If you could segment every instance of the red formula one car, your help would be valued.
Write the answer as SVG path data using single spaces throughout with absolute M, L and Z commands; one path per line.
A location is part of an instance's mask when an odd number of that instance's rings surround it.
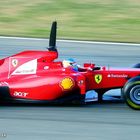
M 121 88 L 123 96 L 127 104 L 131 107 L 135 109 L 140 109 L 140 64 L 136 64 L 135 68 L 125 69 L 113 69 L 105 67 L 96 67 L 95 64 L 91 64 L 85 63 L 83 67 L 78 70 L 73 69 L 73 67 L 64 67 L 62 62 L 53 61 L 58 57 L 58 53 L 56 47 L 56 33 L 57 23 L 53 22 L 51 31 L 49 44 L 48 51 L 25 51 L 6 58 L 0 60 L 0 101 L 25 102 L 51 102 L 58 103 L 73 101 L 83 101 L 85 97 L 86 92 L 91 90 L 95 90 L 98 94 L 98 98 L 101 102 L 102 98 L 102 95 L 107 91 L 111 89 Z

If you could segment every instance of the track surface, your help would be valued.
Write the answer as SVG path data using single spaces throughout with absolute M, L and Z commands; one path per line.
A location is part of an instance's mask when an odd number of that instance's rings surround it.
M 39 140 L 85 140 L 122 140 L 139 139 L 140 133 L 140 121 L 139 117 L 140 115 L 140 111 L 135 111 L 131 109 L 124 104 L 119 102 L 115 103 L 108 102 L 108 103 L 97 104 L 77 106 L 46 106 L 48 105 L 25 106 L 19 105 L 21 106 L 0 106 L 0 139 L 13 140 L 17 139 L 24 140 L 32 140 L 30 139 Z M 121 66 L 127 67 L 138 62 L 140 62 L 140 58 L 139 54 L 140 50 L 140 46 L 107 45 L 93 44 L 70 43 L 58 42 L 60 58 L 61 60 L 65 58 L 74 57 L 79 63 L 86 62 L 94 62 L 100 65 Z M 28 49 L 35 49 L 44 50 L 48 43 L 47 40 L 45 41 L 26 40 L 0 39 L 0 58 L 8 56 L 20 51 Z M 7 136 L 3 136 L 4 133 Z

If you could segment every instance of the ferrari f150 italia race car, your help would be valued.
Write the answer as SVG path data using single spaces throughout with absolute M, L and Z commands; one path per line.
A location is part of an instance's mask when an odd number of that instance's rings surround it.
M 82 68 L 76 70 L 71 67 L 64 67 L 61 61 L 54 61 L 58 56 L 56 45 L 57 22 L 53 22 L 51 30 L 48 51 L 25 51 L 6 58 L 0 60 L 0 102 L 28 102 L 26 103 L 43 102 L 60 103 L 72 101 L 84 101 L 86 92 L 91 90 L 95 90 L 98 94 L 98 100 L 102 102 L 102 97 L 105 92 L 111 89 L 121 88 L 123 98 L 128 105 L 132 108 L 136 109 L 140 109 L 140 64 L 137 64 L 134 68 L 124 69 L 116 69 L 105 67 L 98 67 L 94 64 L 89 63 L 85 63 Z

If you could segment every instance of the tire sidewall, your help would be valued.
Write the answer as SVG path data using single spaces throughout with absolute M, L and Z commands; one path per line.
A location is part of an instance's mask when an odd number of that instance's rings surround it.
M 123 94 L 125 102 L 132 108 L 134 109 L 138 109 L 139 111 L 140 107 L 140 100 L 138 104 L 134 101 L 132 99 L 132 95 L 133 97 L 132 93 L 133 95 L 132 88 L 134 91 L 134 88 L 140 86 L 140 78 L 136 78 L 132 79 L 126 83 L 126 84 L 123 89 Z

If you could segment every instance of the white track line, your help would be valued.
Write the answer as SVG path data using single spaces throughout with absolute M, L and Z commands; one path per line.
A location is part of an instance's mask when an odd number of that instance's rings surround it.
M 110 42 L 100 42 L 96 41 L 98 42 L 94 41 L 86 41 L 72 40 L 62 40 L 58 39 L 57 41 L 59 42 L 74 43 L 81 43 L 90 44 L 94 44 L 109 45 L 118 45 L 133 46 L 140 46 L 140 44 L 132 43 L 124 43 Z M 38 41 L 36 40 L 41 41 L 41 40 L 44 41 L 49 39 L 37 38 L 33 38 L 19 37 L 14 37 L 0 36 L 0 39 L 10 39 L 25 40 L 34 40 Z

